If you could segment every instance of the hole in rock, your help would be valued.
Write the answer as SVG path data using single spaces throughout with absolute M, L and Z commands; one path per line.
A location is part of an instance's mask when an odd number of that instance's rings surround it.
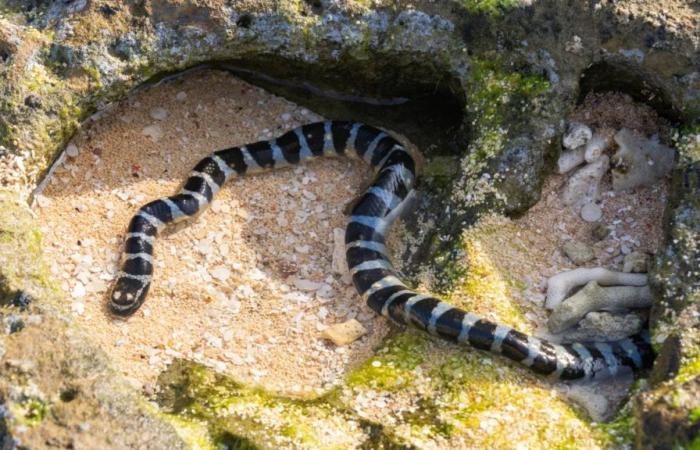
M 155 244 L 154 281 L 144 306 L 127 321 L 113 319 L 106 310 L 108 292 L 117 270 L 126 227 L 140 206 L 152 200 L 176 193 L 194 165 L 211 151 L 275 137 L 297 126 L 324 119 L 313 110 L 284 99 L 220 70 L 197 70 L 139 90 L 87 122 L 74 137 L 46 180 L 36 203 L 52 274 L 68 296 L 73 314 L 112 359 L 117 369 L 137 386 L 152 382 L 174 357 L 200 361 L 246 383 L 265 385 L 267 389 L 295 394 L 319 392 L 342 380 L 348 369 L 368 359 L 390 329 L 386 321 L 372 312 L 357 295 L 347 276 L 332 272 L 335 238 L 342 237 L 346 218 L 342 211 L 371 174 L 362 163 L 342 158 L 321 159 L 296 167 L 232 180 L 218 193 L 210 208 L 195 220 L 159 237 Z M 327 325 L 357 319 L 368 333 L 348 346 L 336 347 L 320 337 Z M 403 105 L 368 105 L 353 100 L 340 118 L 387 115 L 398 124 L 407 112 L 388 113 Z M 400 224 L 390 236 L 390 246 L 398 252 L 405 244 Z M 419 122 L 416 118 L 402 128 Z
M 467 248 L 472 270 L 482 271 L 488 267 L 501 277 L 502 286 L 487 284 L 487 289 L 505 294 L 522 316 L 510 319 L 524 331 L 559 342 L 592 341 L 604 342 L 621 339 L 640 330 L 648 318 L 648 308 L 636 308 L 625 311 L 590 311 L 572 326 L 555 333 L 546 305 L 548 278 L 573 269 L 599 267 L 618 272 L 647 272 L 651 260 L 663 242 L 662 219 L 669 192 L 669 174 L 666 170 L 662 176 L 647 178 L 644 185 L 626 185 L 640 165 L 622 171 L 619 164 L 621 147 L 627 145 L 634 151 L 645 151 L 646 147 L 660 148 L 668 158 L 664 159 L 668 171 L 673 165 L 673 151 L 670 141 L 671 124 L 657 110 L 621 92 L 598 92 L 590 91 L 567 119 L 569 129 L 583 123 L 587 134 L 581 145 L 601 140 L 597 154 L 586 155 L 578 144 L 573 145 L 580 154 L 560 173 L 554 173 L 545 179 L 541 200 L 521 217 L 511 220 L 497 215 L 487 216 L 466 233 Z M 622 377 L 591 386 L 574 385 L 562 388 L 571 399 L 583 404 L 595 421 L 610 418 L 626 394 L 632 379 Z M 564 302 L 583 291 L 579 285 L 566 295 Z M 645 164 L 661 164 L 644 159 L 641 167 L 646 175 Z M 570 154 L 573 150 L 563 149 L 562 158 Z M 502 305 L 500 314 L 507 316 L 507 309 Z M 594 165 L 601 165 L 600 170 L 590 171 Z M 474 280 L 474 287 L 485 289 Z M 573 133 L 568 130 L 563 141 Z

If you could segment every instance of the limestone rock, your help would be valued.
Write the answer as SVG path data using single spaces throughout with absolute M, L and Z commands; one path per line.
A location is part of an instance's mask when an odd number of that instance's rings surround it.
M 582 219 L 587 222 L 591 223 L 599 221 L 602 217 L 602 209 L 595 203 L 591 202 L 584 205 L 581 209 L 580 214 Z
M 593 250 L 587 245 L 581 242 L 572 240 L 565 243 L 562 247 L 562 249 L 568 258 L 577 265 L 581 265 L 594 259 L 595 257 Z
M 559 333 L 576 324 L 587 314 L 592 311 L 629 309 L 634 308 L 643 308 L 651 306 L 651 293 L 648 286 L 636 287 L 632 286 L 602 287 L 595 281 L 591 281 L 582 289 L 556 307 L 549 318 L 548 325 L 549 330 L 554 333 Z
M 584 155 L 585 151 L 584 147 L 580 147 L 570 150 L 566 150 L 562 152 L 558 160 L 558 174 L 564 174 L 570 171 L 585 162 L 585 158 Z
M 651 184 L 668 174 L 674 166 L 675 154 L 674 150 L 654 140 L 648 139 L 628 129 L 622 129 L 613 137 L 620 148 L 613 157 L 613 187 L 616 191 L 620 191 Z
M 562 343 L 587 342 L 607 342 L 619 340 L 638 333 L 643 327 L 646 319 L 645 315 L 636 312 L 616 313 L 604 311 L 593 311 L 585 315 L 576 328 L 565 331 L 560 338 Z
M 586 162 L 590 163 L 595 161 L 602 157 L 610 145 L 610 139 L 605 136 L 601 134 L 595 133 L 585 146 L 584 154 L 584 158 Z
M 549 278 L 547 282 L 547 295 L 545 303 L 545 307 L 549 309 L 554 309 L 559 305 L 574 288 L 584 285 L 595 280 L 598 284 L 606 286 L 620 285 L 625 286 L 643 286 L 648 283 L 648 279 L 646 275 L 640 274 L 629 274 L 611 271 L 604 268 L 598 267 L 596 268 L 580 268 L 560 273 Z
M 623 272 L 630 273 L 630 272 L 637 273 L 645 273 L 648 271 L 649 261 L 649 255 L 639 252 L 632 252 L 625 256 L 623 264 Z
M 343 346 L 353 342 L 367 333 L 366 328 L 358 321 L 354 319 L 349 320 L 349 321 L 332 325 L 325 329 L 321 336 L 332 341 L 336 346 Z
M 562 194 L 563 203 L 568 206 L 571 206 L 577 209 L 586 204 L 593 202 L 598 199 L 600 190 L 600 184 L 603 176 L 607 171 L 609 167 L 609 158 L 604 154 L 599 160 L 588 164 L 577 170 L 569 179 Z
M 569 126 L 567 132 L 563 138 L 563 146 L 568 149 L 572 150 L 583 146 L 592 138 L 592 131 L 587 125 L 573 121 Z

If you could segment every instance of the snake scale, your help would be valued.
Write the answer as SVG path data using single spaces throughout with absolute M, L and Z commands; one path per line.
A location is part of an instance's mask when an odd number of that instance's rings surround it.
M 168 225 L 196 215 L 208 205 L 227 180 L 242 175 L 296 164 L 309 158 L 343 155 L 361 159 L 374 168 L 375 177 L 369 188 L 359 197 L 350 214 L 345 236 L 347 262 L 356 290 L 375 312 L 398 323 L 412 326 L 445 339 L 502 355 L 528 367 L 537 373 L 564 380 L 606 378 L 624 370 L 637 371 L 651 366 L 654 358 L 647 331 L 616 342 L 557 344 L 522 333 L 507 326 L 487 321 L 431 296 L 417 292 L 402 282 L 390 261 L 385 243 L 385 234 L 413 193 L 417 178 L 415 157 L 400 142 L 382 130 L 361 123 L 345 121 L 325 121 L 301 126 L 273 139 L 212 152 L 194 167 L 178 194 L 153 201 L 141 207 L 128 226 L 120 270 L 110 296 L 110 308 L 115 315 L 124 316 L 132 315 L 143 303 L 152 281 L 153 271 L 153 243 L 158 233 Z

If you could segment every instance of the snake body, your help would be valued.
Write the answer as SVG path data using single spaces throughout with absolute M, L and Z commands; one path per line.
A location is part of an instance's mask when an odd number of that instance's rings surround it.
M 371 185 L 359 198 L 351 212 L 345 234 L 347 264 L 356 290 L 374 311 L 398 323 L 412 326 L 445 339 L 502 355 L 526 366 L 538 373 L 565 380 L 606 378 L 624 370 L 636 371 L 650 366 L 654 358 L 647 331 L 619 341 L 604 343 L 578 343 L 561 345 L 521 333 L 508 326 L 490 322 L 426 294 L 417 292 L 402 282 L 392 265 L 385 244 L 385 234 L 413 193 L 416 180 L 416 159 L 398 140 L 381 130 L 361 123 L 344 121 L 324 121 L 298 127 L 277 138 L 213 152 L 196 165 L 177 195 L 155 200 L 141 207 L 129 224 L 120 271 L 110 295 L 110 308 L 116 315 L 127 316 L 132 314 L 142 305 L 153 279 L 153 243 L 158 233 L 168 225 L 196 215 L 208 205 L 227 180 L 242 175 L 295 164 L 314 157 L 344 155 L 361 159 L 374 168 L 375 177 Z

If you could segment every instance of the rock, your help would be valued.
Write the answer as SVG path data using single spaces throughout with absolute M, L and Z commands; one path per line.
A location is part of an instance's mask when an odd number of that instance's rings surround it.
M 587 245 L 581 242 L 572 240 L 565 243 L 562 247 L 562 249 L 568 258 L 574 263 L 578 265 L 584 264 L 594 259 L 595 257 L 593 250 Z
M 318 283 L 310 280 L 297 278 L 294 280 L 294 284 L 299 290 L 308 292 L 312 291 L 316 291 L 323 287 L 323 283 Z
M 646 321 L 646 315 L 637 312 L 615 313 L 604 311 L 594 311 L 586 314 L 576 327 L 566 331 L 559 336 L 561 343 L 590 342 L 609 342 L 623 339 L 637 333 L 643 329 Z
M 620 148 L 613 157 L 613 188 L 617 191 L 631 189 L 639 186 L 650 185 L 668 174 L 674 166 L 675 154 L 674 150 L 656 141 L 648 139 L 628 129 L 622 129 L 613 137 Z
M 599 223 L 594 226 L 591 232 L 593 238 L 597 240 L 597 241 L 601 241 L 607 238 L 610 234 L 610 230 L 605 224 Z
M 358 321 L 354 319 L 349 320 L 349 321 L 332 325 L 325 329 L 321 336 L 332 341 L 336 346 L 343 346 L 353 342 L 368 332 L 363 325 Z
M 636 420 L 637 449 L 666 449 L 671 448 L 678 449 L 682 448 L 693 449 L 698 439 L 699 428 L 697 418 L 698 405 L 700 405 L 700 377 L 681 376 L 674 382 L 664 383 L 654 389 L 639 396 L 634 404 L 634 416 Z
M 559 333 L 575 325 L 588 313 L 593 311 L 644 308 L 651 306 L 651 292 L 648 286 L 636 287 L 637 286 L 601 287 L 596 281 L 591 281 L 575 294 L 561 303 L 554 309 L 548 321 L 548 328 L 553 333 Z
M 602 217 L 602 209 L 596 204 L 591 202 L 586 204 L 581 208 L 580 215 L 583 220 L 587 222 L 591 223 L 599 221 Z
M 547 294 L 545 303 L 545 307 L 549 309 L 553 309 L 558 306 L 575 287 L 582 286 L 592 281 L 596 281 L 598 284 L 606 286 L 620 285 L 625 286 L 644 286 L 648 284 L 648 279 L 646 275 L 640 274 L 629 274 L 611 271 L 601 267 L 595 268 L 580 268 L 560 273 L 549 278 L 547 282 Z
M 345 247 L 345 230 L 338 228 L 334 228 L 333 233 L 333 240 L 332 269 L 334 273 L 341 275 L 346 274 L 348 271 Z
M 582 406 L 593 420 L 599 422 L 605 421 L 608 416 L 608 411 L 611 409 L 608 398 L 604 395 L 596 392 L 592 392 L 588 389 L 583 389 L 578 386 L 570 386 L 565 394 L 567 398 Z
M 700 328 L 697 321 L 700 316 L 700 271 L 700 210 L 697 205 L 700 194 L 700 161 L 697 156 L 700 149 L 700 134 L 696 133 L 684 140 L 686 144 L 680 147 L 682 155 L 690 150 L 695 156 L 673 171 L 672 196 L 665 219 L 666 240 L 656 257 L 650 275 L 657 294 L 650 318 L 652 341 L 661 344 L 650 378 L 650 389 L 633 403 L 636 422 L 637 444 L 639 448 L 689 448 L 697 442 L 698 430 L 698 420 L 687 420 L 696 416 L 700 398 Z
M 576 209 L 587 203 L 591 203 L 598 199 L 602 177 L 607 171 L 609 167 L 609 158 L 604 154 L 599 160 L 588 164 L 577 170 L 569 179 L 562 194 L 562 200 L 565 205 L 574 207 Z
M 623 264 L 623 272 L 630 273 L 630 272 L 639 273 L 645 273 L 648 271 L 649 261 L 649 257 L 647 254 L 639 252 L 631 252 L 625 256 Z
M 584 49 L 581 37 L 574 35 L 571 40 L 566 43 L 565 48 L 566 51 L 576 54 L 581 54 Z
M 79 150 L 77 146 L 73 143 L 69 143 L 66 147 L 65 151 L 66 155 L 72 158 L 76 158 L 79 154 Z
M 558 160 L 558 174 L 564 174 L 570 171 L 585 162 L 584 154 L 585 150 L 584 147 L 580 147 L 570 150 L 566 150 L 562 152 Z
M 629 399 L 627 393 L 635 381 L 634 375 L 626 370 L 622 370 L 614 377 L 601 380 L 584 383 L 572 383 L 560 388 L 565 396 L 579 405 L 584 408 L 590 417 L 595 422 L 604 423 L 614 419 L 624 405 Z
M 150 138 L 155 142 L 159 141 L 163 137 L 163 132 L 160 126 L 156 124 L 147 126 L 142 129 L 142 134 Z
M 224 282 L 228 280 L 231 274 L 231 272 L 229 268 L 225 266 L 218 266 L 213 269 L 212 269 L 210 273 L 212 277 L 222 282 Z
M 567 132 L 563 138 L 563 146 L 568 149 L 572 150 L 583 146 L 592 138 L 592 132 L 590 128 L 584 124 L 576 122 L 569 123 L 569 125 Z
M 601 134 L 595 133 L 585 146 L 584 154 L 584 158 L 586 162 L 590 163 L 595 161 L 602 157 L 610 145 L 610 139 Z
M 4 330 L 6 334 L 11 334 L 20 331 L 25 328 L 25 323 L 22 317 L 18 316 L 14 314 L 11 314 L 3 319 L 4 325 Z

